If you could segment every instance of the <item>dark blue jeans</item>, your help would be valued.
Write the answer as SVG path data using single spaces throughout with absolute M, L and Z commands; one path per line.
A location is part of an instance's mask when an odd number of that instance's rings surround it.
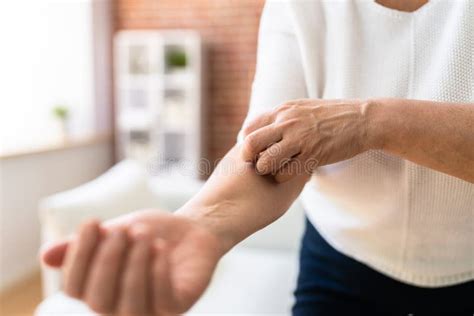
M 474 315 L 474 281 L 467 282 L 457 285 L 438 288 L 423 288 L 402 283 L 377 272 L 365 265 L 338 252 L 325 241 L 309 221 L 306 221 L 306 229 L 302 243 L 300 257 L 300 269 L 295 296 L 296 300 L 293 310 L 293 316 L 372 315 L 416 315 Z

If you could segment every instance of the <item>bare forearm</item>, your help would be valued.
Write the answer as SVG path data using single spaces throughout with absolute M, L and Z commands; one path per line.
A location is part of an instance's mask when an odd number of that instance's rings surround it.
M 200 222 L 222 238 L 224 251 L 228 250 L 236 244 L 258 230 L 268 225 L 283 215 L 292 203 L 296 199 L 303 188 L 308 176 L 300 175 L 291 181 L 280 185 L 270 176 L 262 176 L 256 173 L 253 165 L 243 161 L 240 157 L 238 144 L 225 156 L 203 188 L 198 194 L 179 210 L 178 214 L 190 217 Z
M 369 134 L 373 147 L 381 149 L 416 163 L 457 177 L 474 184 L 474 106 L 470 104 L 443 103 L 429 101 L 394 99 L 380 99 L 374 101 L 372 107 L 368 109 Z

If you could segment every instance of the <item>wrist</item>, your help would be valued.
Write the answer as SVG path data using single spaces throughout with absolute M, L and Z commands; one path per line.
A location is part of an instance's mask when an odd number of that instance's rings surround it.
M 226 218 L 222 216 L 222 205 L 215 204 L 205 205 L 192 205 L 188 203 L 175 212 L 176 215 L 188 218 L 215 238 L 219 246 L 218 250 L 221 256 L 227 252 L 240 241 L 238 237 L 230 229 L 226 229 Z M 229 211 L 228 206 L 226 211 Z
M 385 103 L 383 99 L 368 99 L 362 104 L 361 109 L 362 114 L 364 118 L 365 126 L 365 146 L 367 150 L 372 149 L 384 149 L 386 141 L 384 130 L 385 132 L 384 125 Z

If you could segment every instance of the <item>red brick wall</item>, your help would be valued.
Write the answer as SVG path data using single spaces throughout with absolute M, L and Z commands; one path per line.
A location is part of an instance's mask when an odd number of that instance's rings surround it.
M 203 37 L 207 48 L 208 70 L 208 97 L 210 133 L 209 138 L 209 157 L 216 158 L 222 157 L 234 143 L 238 131 L 247 111 L 251 85 L 255 69 L 257 37 L 259 20 L 264 0 L 117 0 L 116 7 L 116 25 L 118 29 L 145 29 L 166 28 L 177 29 L 182 28 L 198 30 Z

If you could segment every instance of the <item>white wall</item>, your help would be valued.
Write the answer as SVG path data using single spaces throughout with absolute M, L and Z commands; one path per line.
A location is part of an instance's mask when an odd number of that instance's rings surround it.
M 112 162 L 112 144 L 108 141 L 31 155 L 26 155 L 5 159 L 0 159 L 0 291 L 39 268 L 37 254 L 40 243 L 40 230 L 37 206 L 40 199 L 51 194 L 71 188 L 95 178 L 111 166 Z
M 113 51 L 114 17 L 113 0 L 96 0 L 92 2 L 92 22 L 94 59 L 93 60 L 94 80 L 92 87 L 94 91 L 95 103 L 95 130 L 99 133 L 106 133 L 113 130 L 113 111 L 112 107 L 113 101 L 113 89 L 112 85 L 113 81 L 112 60 Z

